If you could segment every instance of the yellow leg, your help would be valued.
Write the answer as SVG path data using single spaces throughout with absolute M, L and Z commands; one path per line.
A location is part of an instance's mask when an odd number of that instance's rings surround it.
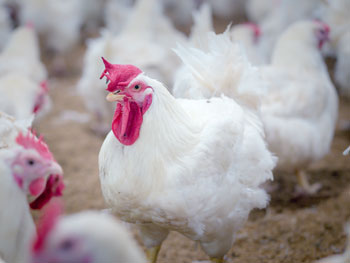
M 210 258 L 210 261 L 214 263 L 224 263 L 224 259 L 222 258 Z
M 297 178 L 298 182 L 298 183 L 302 189 L 303 192 L 307 194 L 314 194 L 321 188 L 321 184 L 315 183 L 317 184 L 310 185 L 309 181 L 308 180 L 307 175 L 301 170 L 297 170 L 296 173 Z
M 155 246 L 157 247 L 148 248 L 147 247 L 146 252 L 147 258 L 149 263 L 156 263 L 159 251 L 161 246 Z

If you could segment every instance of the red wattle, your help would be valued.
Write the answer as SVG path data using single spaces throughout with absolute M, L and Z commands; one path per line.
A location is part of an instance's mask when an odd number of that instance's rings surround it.
M 140 130 L 143 120 L 141 109 L 136 102 L 125 99 L 123 103 L 118 103 L 114 116 L 112 124 L 112 130 L 117 139 L 124 145 L 131 145 L 135 143 L 139 136 Z
M 50 175 L 46 183 L 46 186 L 43 192 L 33 201 L 30 204 L 31 209 L 39 210 L 40 209 L 44 206 L 50 201 L 52 197 L 57 196 L 62 196 L 63 193 L 62 193 L 65 186 L 63 182 L 63 177 L 60 175 Z

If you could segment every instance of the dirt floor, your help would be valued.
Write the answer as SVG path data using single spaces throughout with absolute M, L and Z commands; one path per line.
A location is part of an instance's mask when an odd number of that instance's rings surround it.
M 280 173 L 275 175 L 273 185 L 276 189 L 271 195 L 271 204 L 265 211 L 254 211 L 243 229 L 239 232 L 236 242 L 228 255 L 227 262 L 245 263 L 270 262 L 310 262 L 328 255 L 343 252 L 345 243 L 344 225 L 350 218 L 350 156 L 343 156 L 342 152 L 350 143 L 350 131 L 341 131 L 338 127 L 331 151 L 323 160 L 312 165 L 308 171 L 312 182 L 321 182 L 323 187 L 320 192 L 313 197 L 295 198 L 293 194 L 296 180 L 293 174 Z M 89 128 L 90 123 L 79 123 L 72 121 L 62 121 L 61 114 L 66 110 L 76 111 L 83 114 L 88 114 L 84 107 L 81 98 L 75 94 L 75 86 L 79 78 L 82 59 L 83 49 L 78 49 L 68 61 L 69 73 L 64 77 L 52 77 L 49 82 L 51 95 L 53 100 L 53 109 L 49 115 L 35 127 L 44 136 L 58 162 L 63 166 L 66 186 L 64 197 L 66 213 L 71 213 L 87 209 L 106 209 L 101 193 L 98 175 L 97 155 L 104 139 L 95 135 Z M 195 260 L 207 260 L 206 256 L 195 243 L 177 233 L 172 233 L 164 243 L 159 256 L 159 263 L 170 263 L 191 262 Z M 341 101 L 339 120 L 350 120 L 350 102 Z

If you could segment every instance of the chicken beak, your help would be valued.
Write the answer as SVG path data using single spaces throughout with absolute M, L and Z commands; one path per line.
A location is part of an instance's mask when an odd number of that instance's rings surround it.
M 53 174 L 57 174 L 62 175 L 63 173 L 63 171 L 61 167 L 58 163 L 54 162 L 52 162 L 48 170 L 48 174 L 50 175 Z
M 106 98 L 107 101 L 111 102 L 118 101 L 122 101 L 125 95 L 117 94 L 109 93 Z

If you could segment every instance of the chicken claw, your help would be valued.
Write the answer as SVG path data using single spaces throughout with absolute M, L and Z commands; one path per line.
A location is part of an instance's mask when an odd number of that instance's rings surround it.
M 299 186 L 298 188 L 297 186 L 297 192 L 300 193 L 308 195 L 313 195 L 317 193 L 321 188 L 323 186 L 319 183 L 317 183 L 310 185 L 307 176 L 304 171 L 300 170 L 299 169 L 296 173 L 297 178 Z

